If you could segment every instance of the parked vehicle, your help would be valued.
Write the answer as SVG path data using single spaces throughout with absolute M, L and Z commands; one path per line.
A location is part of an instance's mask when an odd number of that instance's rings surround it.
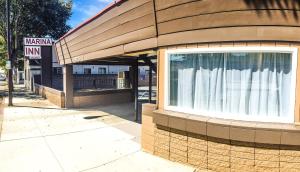
M 5 81 L 6 79 L 6 78 L 5 74 L 0 74 L 0 81 Z

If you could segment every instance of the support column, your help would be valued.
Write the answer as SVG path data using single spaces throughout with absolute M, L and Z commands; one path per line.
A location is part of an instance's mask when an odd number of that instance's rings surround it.
M 65 96 L 65 108 L 72 108 L 74 104 L 73 103 L 73 66 L 71 65 L 65 65 L 63 68 L 63 88 Z
M 149 103 L 152 103 L 152 76 L 153 78 L 152 73 L 153 68 L 152 67 L 150 63 L 149 65 Z
M 52 88 L 52 68 L 53 70 L 52 63 L 52 47 L 50 46 L 42 46 L 41 49 L 41 53 L 42 57 L 41 62 L 41 85 Z
M 139 110 L 138 95 L 138 80 L 139 76 L 138 71 L 138 58 L 136 59 L 136 63 L 133 67 L 133 69 L 134 75 L 133 73 L 134 80 L 133 78 L 134 83 L 133 86 L 134 84 L 133 91 L 134 89 L 135 110 L 135 121 L 138 121 L 139 119 Z

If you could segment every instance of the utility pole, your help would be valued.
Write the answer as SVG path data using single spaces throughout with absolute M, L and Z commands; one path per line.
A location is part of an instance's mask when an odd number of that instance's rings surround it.
M 10 19 L 10 0 L 6 0 L 6 4 L 7 22 L 7 52 L 9 65 L 8 72 L 8 96 L 9 100 L 8 102 L 8 106 L 13 106 L 12 100 L 13 94 L 12 96 L 13 86 L 12 70 L 13 64 L 11 54 L 11 36 Z

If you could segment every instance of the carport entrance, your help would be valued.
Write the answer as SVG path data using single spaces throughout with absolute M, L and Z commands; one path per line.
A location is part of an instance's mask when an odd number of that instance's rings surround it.
M 65 65 L 63 75 L 64 85 L 65 101 L 66 107 L 77 107 L 82 108 L 86 106 L 106 105 L 110 105 L 128 102 L 134 102 L 134 118 L 136 122 L 141 122 L 141 108 L 143 103 L 156 103 L 156 74 L 155 76 L 157 70 L 156 63 L 157 56 L 155 51 L 146 51 L 144 52 L 124 55 L 124 56 L 113 57 L 91 61 L 87 61 L 83 63 L 74 63 L 71 65 Z M 80 65 L 122 65 L 129 66 L 129 72 L 126 74 L 119 74 L 117 85 L 118 85 L 116 89 L 99 89 L 95 90 L 91 89 L 85 91 L 79 90 L 74 90 L 73 74 L 72 67 L 73 64 Z M 141 78 L 141 73 L 144 75 Z

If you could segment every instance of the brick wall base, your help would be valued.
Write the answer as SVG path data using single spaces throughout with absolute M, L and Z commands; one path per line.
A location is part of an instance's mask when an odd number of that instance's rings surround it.
M 147 104 L 143 106 L 142 120 L 142 146 L 143 150 L 158 156 L 169 160 L 186 164 L 193 166 L 199 169 L 206 169 L 218 172 L 289 172 L 300 172 L 300 146 L 288 146 L 268 144 L 263 144 L 235 141 L 211 137 L 179 130 L 159 125 L 153 124 L 153 110 L 155 109 L 155 105 Z
M 74 105 L 72 105 L 76 108 L 79 108 L 97 106 L 102 106 L 114 104 L 118 104 L 132 102 L 132 90 L 130 89 L 115 89 L 117 90 L 112 89 L 114 90 L 110 90 L 90 91 L 84 91 L 74 92 L 74 100 L 73 98 Z
M 33 86 L 35 87 L 34 90 L 35 94 L 42 96 L 42 97 L 47 99 L 48 101 L 61 108 L 64 108 L 65 106 L 65 97 L 64 92 L 40 85 L 36 84 Z

